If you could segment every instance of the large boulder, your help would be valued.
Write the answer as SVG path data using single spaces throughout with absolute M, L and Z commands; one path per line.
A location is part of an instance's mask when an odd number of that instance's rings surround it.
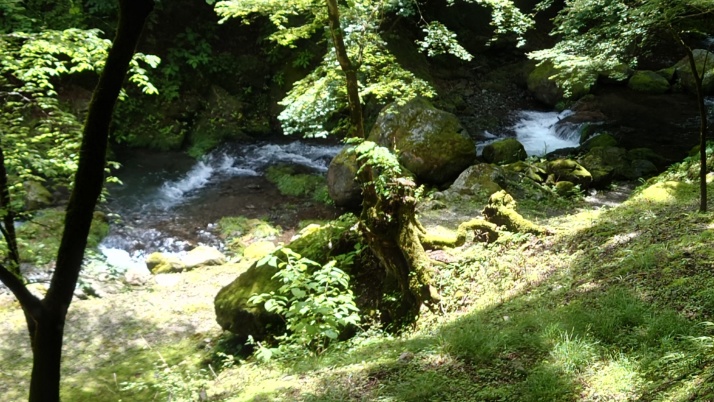
M 250 335 L 257 340 L 261 340 L 269 334 L 281 334 L 283 326 L 281 316 L 267 311 L 262 304 L 253 304 L 248 301 L 253 295 L 274 292 L 280 287 L 280 282 L 271 279 L 277 272 L 277 268 L 266 264 L 260 265 L 256 262 L 245 271 L 240 274 L 233 282 L 221 289 L 215 297 L 214 304 L 217 322 L 224 329 L 240 337 L 246 338 Z
M 708 51 L 703 49 L 694 49 L 693 53 L 698 74 L 703 77 L 702 87 L 706 95 L 710 95 L 714 94 L 714 53 Z M 690 66 L 688 57 L 685 57 L 674 66 L 681 85 L 686 90 L 691 93 L 696 93 L 696 87 L 693 73 Z
M 635 91 L 653 94 L 663 94 L 669 91 L 670 85 L 668 80 L 657 72 L 646 70 L 642 70 L 634 73 L 628 82 L 628 87 Z
M 36 181 L 27 181 L 23 183 L 23 189 L 25 192 L 24 198 L 25 204 L 25 209 L 31 211 L 49 207 L 53 201 L 53 196 L 42 184 Z
M 482 194 L 488 196 L 503 189 L 498 183 L 503 181 L 503 171 L 501 167 L 490 164 L 476 164 L 463 171 L 449 188 L 448 192 L 457 193 L 463 195 L 475 195 Z
M 271 279 L 277 272 L 277 268 L 266 264 L 260 265 L 261 259 L 244 271 L 230 284 L 220 290 L 214 301 L 217 321 L 222 328 L 242 337 L 252 336 L 258 340 L 270 334 L 279 335 L 284 332 L 283 320 L 277 315 L 266 311 L 263 304 L 255 304 L 247 302 L 252 295 L 277 291 L 281 284 L 278 280 Z M 286 247 L 311 260 L 324 264 L 333 256 L 353 250 L 359 239 L 355 227 L 358 218 L 347 213 L 340 218 L 322 225 L 310 225 L 299 232 Z M 349 270 L 349 266 L 341 266 L 342 269 Z M 274 251 L 272 255 L 277 255 L 281 251 Z
M 425 99 L 418 97 L 402 105 L 394 103 L 382 110 L 369 136 L 370 141 L 397 151 L 399 162 L 416 176 L 418 180 L 434 184 L 442 184 L 451 180 L 476 160 L 475 145 L 455 115 L 435 108 Z
M 591 83 L 586 80 L 573 82 L 567 92 L 552 79 L 558 72 L 551 62 L 544 62 L 537 65 L 532 72 L 528 75 L 527 84 L 529 91 L 531 91 L 536 99 L 550 106 L 554 106 L 563 100 L 570 99 L 576 100 L 589 92 Z M 595 77 L 593 77 L 591 82 L 595 82 Z
M 327 184 L 329 196 L 337 206 L 342 207 L 355 208 L 359 206 L 362 200 L 361 187 L 357 181 L 356 178 L 358 168 L 355 153 L 351 152 L 352 146 L 346 146 L 333 158 L 328 168 L 327 177 Z
M 485 161 L 489 163 L 500 164 L 508 164 L 527 159 L 527 154 L 524 146 L 517 140 L 513 138 L 506 138 L 508 139 L 499 140 L 485 146 L 482 155 Z

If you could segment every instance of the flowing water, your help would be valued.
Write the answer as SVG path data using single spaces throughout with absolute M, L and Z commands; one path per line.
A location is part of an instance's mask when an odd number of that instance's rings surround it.
M 524 145 L 526 152 L 529 156 L 541 156 L 553 151 L 564 148 L 571 148 L 579 146 L 580 136 L 580 125 L 563 122 L 563 119 L 573 114 L 568 110 L 561 112 L 521 111 L 517 113 L 518 121 L 512 127 L 518 141 Z
M 269 166 L 280 164 L 296 165 L 307 171 L 325 173 L 332 157 L 342 148 L 338 145 L 318 145 L 299 142 L 282 143 L 229 144 L 196 161 L 180 153 L 163 152 L 155 153 L 132 151 L 123 162 L 124 166 L 117 175 L 124 185 L 111 187 L 108 209 L 121 219 L 114 223 L 100 248 L 110 264 L 121 267 L 127 267 L 141 263 L 147 254 L 155 251 L 181 253 L 199 243 L 222 247 L 222 243 L 215 233 L 215 224 L 221 217 L 240 215 L 253 218 L 267 218 L 275 224 L 295 225 L 299 219 L 330 218 L 336 213 L 330 208 L 310 205 L 298 216 L 298 208 L 288 209 L 282 204 L 302 201 L 281 195 L 262 175 Z

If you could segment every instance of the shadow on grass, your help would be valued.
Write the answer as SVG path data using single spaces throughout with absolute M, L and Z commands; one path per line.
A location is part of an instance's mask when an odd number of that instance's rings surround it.
M 663 183 L 647 189 L 619 208 L 604 212 L 592 226 L 562 238 L 550 246 L 575 256 L 566 271 L 557 272 L 497 304 L 464 315 L 425 335 L 410 339 L 387 339 L 294 366 L 294 374 L 308 375 L 315 370 L 329 370 L 328 374 L 320 376 L 320 384 L 307 392 L 289 388 L 280 392 L 287 398 L 315 401 L 367 400 L 410 401 L 570 401 L 632 400 L 703 401 L 714 399 L 714 360 L 711 353 L 714 343 L 709 326 L 700 324 L 713 319 L 714 295 L 714 217 L 710 214 L 696 214 L 696 190 L 693 186 L 670 183 Z M 252 399 L 265 401 L 266 394 Z
M 156 373 L 161 371 L 156 367 L 164 362 L 172 366 L 190 357 L 192 353 L 200 353 L 199 348 L 202 344 L 202 339 L 196 339 L 196 329 L 190 322 L 177 320 L 163 325 L 144 317 L 136 311 L 117 308 L 108 302 L 101 304 L 101 308 L 87 309 L 80 303 L 73 303 L 65 329 L 62 366 L 62 399 L 69 401 L 141 401 L 157 399 L 157 393 L 151 385 L 158 381 Z M 22 401 L 27 400 L 32 362 L 29 338 L 23 326 L 16 329 L 4 330 L 0 334 L 0 390 L 3 402 Z M 140 385 L 132 389 L 124 390 L 128 384 Z

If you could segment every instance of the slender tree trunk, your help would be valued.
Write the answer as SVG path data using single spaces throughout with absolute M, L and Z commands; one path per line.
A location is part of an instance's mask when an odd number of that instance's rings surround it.
M 328 12 L 328 17 L 331 35 L 333 39 L 337 57 L 340 66 L 345 75 L 348 100 L 351 116 L 352 129 L 354 130 L 351 137 L 366 138 L 363 115 L 359 91 L 359 85 L 357 77 L 357 69 L 351 61 L 347 53 L 340 23 L 340 15 L 337 0 L 326 0 Z
M 117 33 L 93 96 L 85 123 L 75 184 L 68 204 L 63 234 L 58 253 L 56 266 L 47 295 L 42 301 L 40 310 L 25 308 L 32 340 L 33 366 L 29 398 L 31 402 L 50 402 L 59 401 L 61 352 L 65 320 L 80 271 L 94 210 L 103 185 L 106 152 L 108 140 L 109 127 L 113 110 L 146 19 L 153 8 L 153 0 L 120 0 L 120 12 Z
M 699 178 L 700 190 L 700 201 L 699 212 L 707 212 L 707 184 L 706 180 L 707 172 L 706 147 L 706 135 L 708 128 L 708 119 L 706 107 L 704 100 L 705 97 L 702 84 L 708 61 L 708 52 L 705 59 L 701 77 L 697 69 L 696 61 L 692 50 L 679 35 L 675 34 L 677 38 L 683 46 L 686 52 L 690 67 L 695 83 L 698 109 L 700 118 L 699 146 L 700 166 Z

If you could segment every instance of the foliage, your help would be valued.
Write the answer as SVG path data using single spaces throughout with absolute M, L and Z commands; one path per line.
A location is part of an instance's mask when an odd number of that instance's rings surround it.
M 700 158 L 697 150 L 696 155 L 689 156 L 682 161 L 671 165 L 669 167 L 665 173 L 654 178 L 653 181 L 662 182 L 673 180 L 691 182 L 698 180 L 700 168 Z M 706 147 L 707 159 L 707 171 L 714 171 L 714 143 L 708 142 Z
M 576 83 L 593 84 L 599 73 L 622 71 L 619 67 L 623 64 L 635 67 L 638 57 L 649 47 L 660 34 L 680 33 L 689 29 L 687 20 L 691 17 L 703 16 L 712 11 L 714 5 L 706 0 L 692 2 L 683 0 L 666 1 L 654 0 L 641 0 L 630 2 L 624 2 L 616 0 L 572 0 L 567 2 L 554 21 L 554 28 L 551 34 L 559 39 L 553 48 L 531 52 L 529 56 L 535 60 L 552 62 L 558 72 L 552 79 L 563 85 L 567 92 Z M 544 1 L 542 8 L 553 2 Z
M 181 362 L 175 365 L 169 365 L 162 357 L 161 362 L 155 365 L 155 381 L 149 383 L 141 381 L 128 381 L 120 383 L 120 391 L 125 392 L 140 392 L 152 388 L 155 392 L 155 396 L 163 396 L 165 400 L 179 402 L 191 402 L 199 400 L 204 400 L 206 389 L 211 379 L 206 369 L 194 370 L 185 362 Z
M 395 101 L 402 103 L 416 96 L 433 97 L 436 93 L 428 82 L 402 67 L 387 47 L 387 43 L 382 37 L 385 23 L 391 15 L 404 16 L 417 16 L 420 2 L 364 0 L 350 1 L 341 12 L 341 23 L 348 56 L 357 68 L 361 99 L 383 104 Z M 334 49 L 331 45 L 320 64 L 305 77 L 297 82 L 280 103 L 286 107 L 279 116 L 285 134 L 299 134 L 309 137 L 323 137 L 331 133 L 340 133 L 348 123 L 342 116 L 347 106 L 347 97 L 344 81 L 344 73 L 340 71 Z M 244 23 L 249 23 L 252 16 L 256 14 L 267 15 L 277 29 L 269 38 L 280 46 L 296 47 L 298 40 L 324 34 L 327 15 L 324 2 L 316 0 L 291 1 L 288 6 L 283 1 L 267 0 L 248 2 L 233 0 L 224 0 L 216 3 L 215 9 L 223 22 L 231 18 L 241 18 Z M 470 60 L 471 56 L 456 40 L 456 35 L 441 23 L 435 21 L 424 24 L 425 39 L 417 41 L 419 48 L 431 55 L 448 53 L 465 60 Z M 508 0 L 478 0 L 477 2 L 493 8 L 492 22 L 498 35 L 508 32 L 523 33 L 530 25 L 529 19 L 524 15 Z
M 102 38 L 100 31 L 71 28 L 64 30 L 44 30 L 37 32 L 14 32 L 0 36 L 0 132 L 0 145 L 5 151 L 5 163 L 13 185 L 9 188 L 14 199 L 21 199 L 23 191 L 23 182 L 51 180 L 56 185 L 71 186 L 71 176 L 77 167 L 81 130 L 80 117 L 66 111 L 58 99 L 56 86 L 60 77 L 98 71 L 103 68 L 110 41 Z M 137 53 L 131 63 L 129 80 L 147 94 L 154 94 L 158 91 L 148 80 L 146 67 L 155 68 L 159 62 L 158 57 Z
M 352 292 L 349 288 L 349 276 L 336 266 L 335 260 L 323 265 L 302 257 L 288 248 L 280 248 L 259 262 L 258 265 L 267 264 L 280 269 L 272 278 L 282 283 L 278 291 L 251 297 L 249 301 L 255 304 L 264 303 L 266 310 L 284 316 L 289 333 L 280 338 L 289 343 L 318 352 L 324 350 L 331 341 L 337 340 L 341 330 L 350 325 L 357 325 L 360 320 Z

